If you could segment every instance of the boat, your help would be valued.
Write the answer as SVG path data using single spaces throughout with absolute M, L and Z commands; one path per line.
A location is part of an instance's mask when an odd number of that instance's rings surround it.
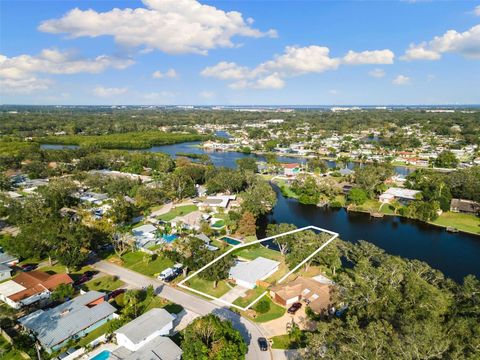
M 457 228 L 449 226 L 449 227 L 446 228 L 446 231 L 454 233 L 458 233 L 459 231 Z

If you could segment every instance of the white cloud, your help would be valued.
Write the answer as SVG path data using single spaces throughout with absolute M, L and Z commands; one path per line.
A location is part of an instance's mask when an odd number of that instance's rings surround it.
M 443 53 L 457 53 L 469 58 L 480 58 L 480 24 L 479 24 L 462 33 L 460 33 L 455 30 L 449 30 L 442 35 L 434 37 L 431 41 L 418 44 L 411 44 L 401 59 L 409 61 L 416 60 L 436 60 L 440 59 Z
M 344 56 L 343 61 L 346 64 L 352 65 L 363 64 L 393 64 L 394 57 L 394 53 L 388 49 L 382 50 L 367 51 L 359 52 L 355 52 L 351 50 Z
M 200 97 L 207 99 L 210 99 L 214 97 L 215 95 L 215 93 L 211 91 L 204 90 L 199 93 Z
M 92 59 L 83 59 L 76 56 L 71 52 L 52 49 L 44 49 L 40 54 L 35 56 L 29 55 L 22 55 L 11 57 L 0 55 L 0 82 L 4 91 L 8 91 L 28 93 L 39 90 L 44 90 L 53 82 L 49 79 L 38 78 L 36 74 L 74 74 L 83 72 L 90 73 L 99 73 L 109 68 L 123 69 L 134 63 L 129 59 L 123 59 L 102 55 Z
M 93 93 L 95 96 L 105 98 L 117 96 L 124 94 L 128 91 L 128 88 L 124 87 L 120 88 L 116 87 L 105 87 L 98 85 L 93 89 Z
M 393 79 L 392 83 L 396 85 L 405 85 L 409 84 L 411 79 L 407 76 L 401 75 L 399 75 Z
M 314 45 L 306 47 L 287 46 L 283 54 L 276 56 L 271 60 L 264 62 L 253 68 L 242 66 L 232 62 L 221 62 L 213 66 L 205 68 L 201 73 L 202 76 L 215 78 L 232 82 L 228 86 L 233 89 L 251 88 L 264 89 L 282 89 L 285 85 L 285 78 L 297 76 L 312 73 L 319 73 L 336 70 L 342 63 L 346 65 L 354 64 L 375 63 L 388 63 L 393 60 L 393 53 L 387 54 L 390 50 L 366 51 L 361 53 L 349 52 L 343 59 L 339 58 L 331 57 L 329 48 L 321 46 Z
M 158 70 L 154 72 L 153 71 L 152 77 L 156 79 L 167 78 L 175 78 L 178 76 L 176 70 L 172 68 L 171 68 L 166 71 L 167 72 L 162 73 L 162 72 Z
M 55 33 L 66 33 L 73 38 L 84 37 L 113 36 L 117 43 L 129 47 L 143 47 L 147 49 L 154 49 L 173 54 L 186 53 L 193 53 L 206 54 L 208 50 L 220 47 L 235 47 L 231 37 L 240 36 L 257 38 L 266 36 L 275 37 L 277 33 L 273 30 L 263 32 L 251 27 L 253 20 L 249 19 L 245 20 L 240 12 L 234 11 L 227 12 L 208 5 L 202 4 L 195 0 L 142 0 L 146 7 L 133 9 L 128 8 L 122 9 L 115 8 L 105 12 L 98 12 L 91 9 L 83 11 L 77 8 L 71 10 L 61 18 L 48 20 L 41 23 L 38 29 L 44 32 Z
M 331 89 L 327 92 L 329 92 L 329 94 L 334 95 L 338 95 L 339 93 L 339 91 L 335 89 Z
M 383 78 L 385 76 L 385 72 L 384 70 L 379 68 L 375 68 L 369 72 L 369 75 L 376 78 Z
M 474 10 L 475 15 L 480 16 L 480 5 L 478 5 Z

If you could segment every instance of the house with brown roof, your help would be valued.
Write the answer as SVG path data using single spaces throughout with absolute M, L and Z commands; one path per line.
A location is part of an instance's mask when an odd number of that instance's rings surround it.
M 39 270 L 21 273 L 13 279 L 0 284 L 0 300 L 12 307 L 18 309 L 25 305 L 29 305 L 41 300 L 48 299 L 52 291 L 60 285 L 63 284 L 72 284 L 73 280 L 66 274 L 54 274 L 52 275 Z
M 284 307 L 288 307 L 294 303 L 304 300 L 314 312 L 321 313 L 327 310 L 332 301 L 331 296 L 332 285 L 327 283 L 322 283 L 311 278 L 299 277 L 287 283 L 274 286 L 270 289 L 270 294 L 273 300 Z
M 453 212 L 472 214 L 477 215 L 475 214 L 480 214 L 480 203 L 475 202 L 470 200 L 459 199 L 453 198 L 451 201 L 450 210 Z

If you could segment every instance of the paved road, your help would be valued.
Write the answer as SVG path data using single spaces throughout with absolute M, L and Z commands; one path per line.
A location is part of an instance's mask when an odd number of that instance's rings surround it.
M 183 307 L 200 315 L 204 315 L 212 313 L 231 321 L 234 327 L 241 332 L 249 347 L 246 359 L 257 360 L 263 360 L 272 359 L 271 352 L 264 352 L 260 351 L 257 341 L 257 337 L 264 337 L 259 327 L 252 322 L 231 311 L 227 308 L 214 304 L 214 303 L 176 289 L 161 282 L 117 265 L 104 261 L 100 261 L 91 265 L 96 269 L 105 273 L 116 276 L 126 283 L 139 288 L 153 285 L 157 290 L 157 294 L 162 297 L 183 306 Z

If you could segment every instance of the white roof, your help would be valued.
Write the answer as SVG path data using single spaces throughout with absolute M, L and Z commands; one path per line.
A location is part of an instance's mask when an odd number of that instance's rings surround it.
M 134 234 L 147 233 L 152 233 L 156 231 L 157 229 L 156 227 L 150 224 L 146 224 L 132 229 L 132 231 Z
M 26 289 L 25 287 L 19 284 L 12 280 L 10 280 L 3 283 L 0 283 L 0 295 L 4 296 L 5 297 L 9 297 L 9 296 L 17 293 Z
M 225 208 L 227 207 L 230 200 L 235 200 L 237 196 L 233 195 L 218 195 L 216 196 L 208 196 L 206 200 L 204 201 L 202 205 L 207 206 L 221 207 Z
M 385 195 L 386 194 L 395 196 L 395 197 L 413 200 L 417 199 L 416 198 L 416 194 L 420 193 L 420 191 L 410 189 L 391 187 L 393 188 L 390 188 L 381 195 Z
M 238 263 L 230 269 L 230 277 L 237 280 L 241 280 L 250 283 L 256 283 L 256 281 L 262 279 L 278 267 L 280 263 L 276 261 L 261 257 L 259 257 L 254 260 L 249 262 L 240 262 Z

